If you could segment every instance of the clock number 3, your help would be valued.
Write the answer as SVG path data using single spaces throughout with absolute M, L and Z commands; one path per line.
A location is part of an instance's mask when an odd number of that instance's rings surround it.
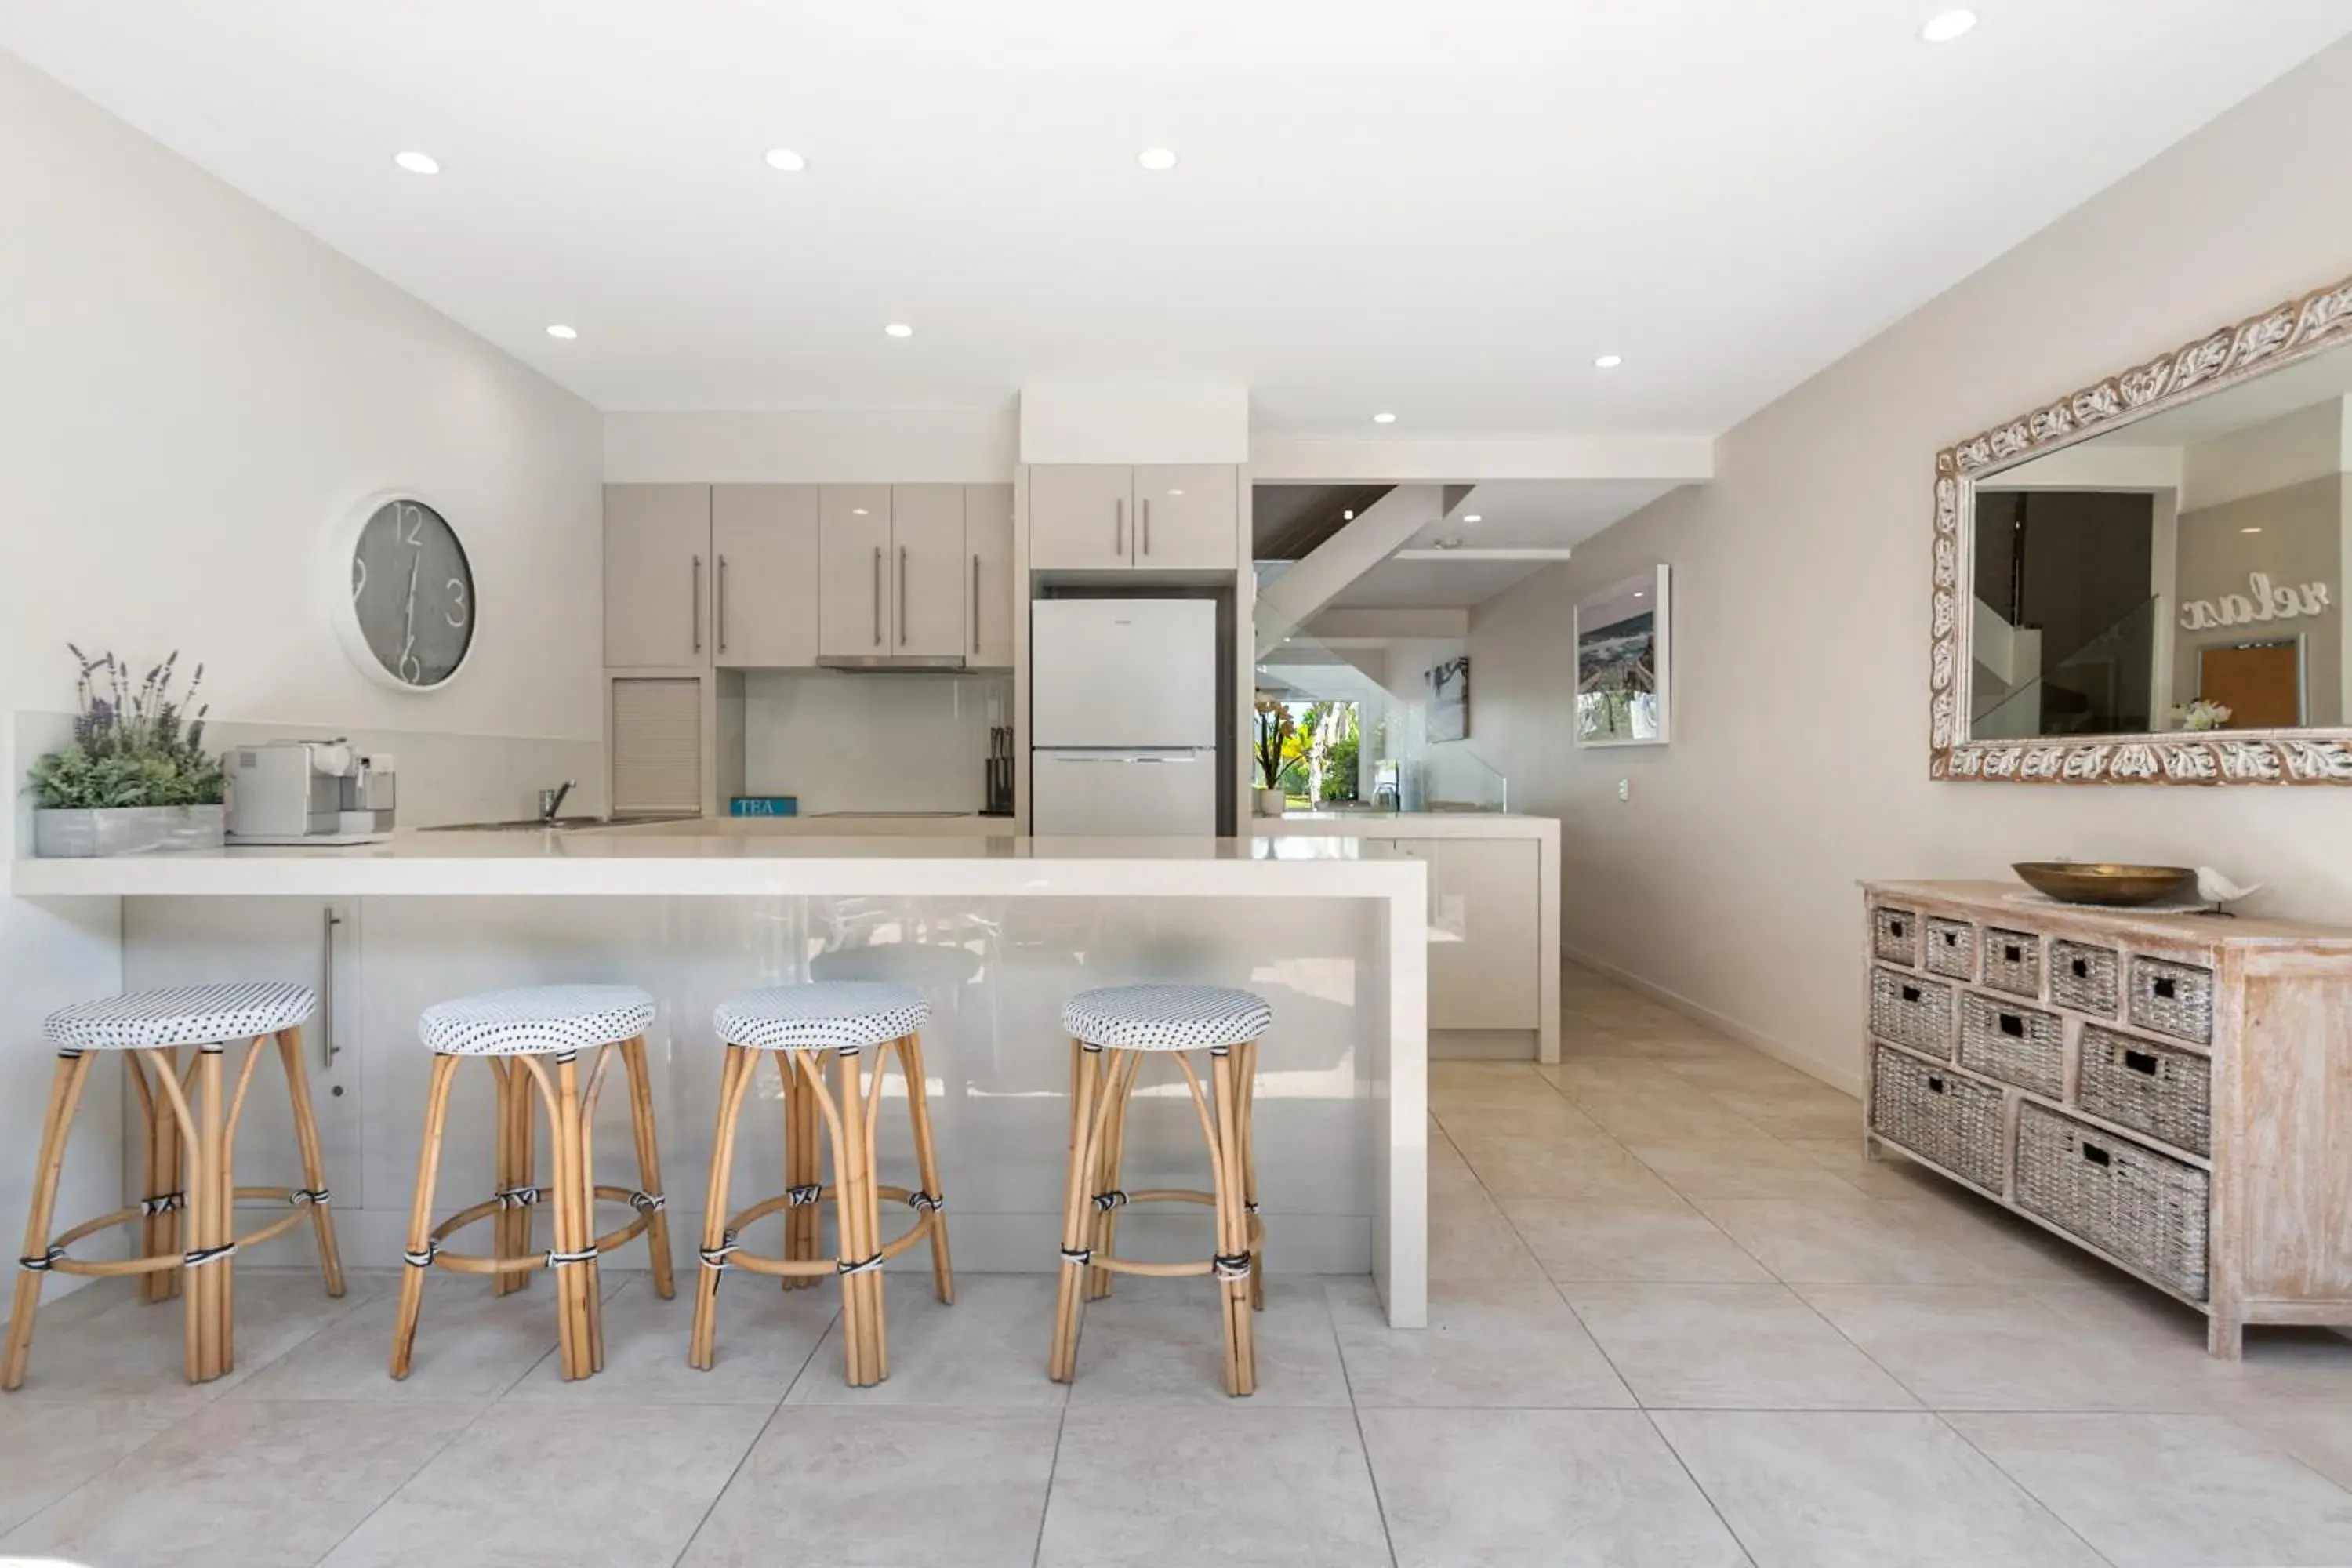
M 462 579 L 453 577 L 448 579 L 446 585 L 451 595 L 455 612 L 445 612 L 446 624 L 454 628 L 462 628 L 466 624 L 469 611 L 465 583 Z

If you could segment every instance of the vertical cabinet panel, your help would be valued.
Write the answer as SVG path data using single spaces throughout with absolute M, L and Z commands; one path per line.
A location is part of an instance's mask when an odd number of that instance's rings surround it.
M 692 815 L 704 809 L 702 784 L 701 679 L 688 677 L 621 679 L 612 681 L 610 722 L 611 806 L 614 816 Z
M 1459 942 L 1432 942 L 1428 967 L 1433 1026 L 1462 1029 L 1535 1029 L 1538 1023 L 1538 847 L 1528 840 L 1428 839 L 1407 846 L 1429 865 L 1433 924 L 1461 935 Z
M 970 593 L 969 559 L 965 549 L 964 491 L 961 485 L 925 484 L 891 487 L 891 580 L 887 592 L 895 607 L 889 653 L 905 656 L 966 656 Z
M 1123 465 L 1039 465 L 1031 468 L 1029 489 L 1031 564 L 1042 570 L 1118 569 L 1134 563 L 1134 470 Z
M 1133 563 L 1142 569 L 1234 569 L 1238 560 L 1238 498 L 1236 471 L 1228 467 L 1210 465 L 1143 466 L 1134 469 L 1135 531 Z
M 971 665 L 992 668 L 1011 668 L 1014 652 L 1014 616 L 1024 602 L 1016 586 L 1014 561 L 1014 498 L 1012 485 L 972 485 L 963 489 L 966 568 L 971 579 L 965 650 Z
M 728 668 L 791 668 L 814 666 L 819 651 L 820 500 L 816 486 L 761 485 L 716 485 L 711 497 L 712 579 L 711 640 L 716 664 Z
M 614 668 L 679 668 L 707 664 L 709 657 L 710 487 L 687 484 L 614 484 L 604 488 L 605 665 Z
M 891 487 L 885 485 L 826 485 L 820 491 L 819 652 L 830 656 L 876 656 L 891 652 Z

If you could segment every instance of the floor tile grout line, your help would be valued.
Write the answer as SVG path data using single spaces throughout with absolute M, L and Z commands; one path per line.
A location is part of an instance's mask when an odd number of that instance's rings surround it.
M 1336 1314 L 1332 1310 L 1328 1284 L 1322 1290 L 1326 1321 L 1348 1395 L 1348 1408 L 1356 1434 L 1391 1568 L 1400 1568 L 1401 1561 L 1378 1476 L 1363 1426 L 1363 1410 L 1357 1398 L 1348 1363 L 1345 1344 L 1339 1333 Z
M 489 1399 L 440 1444 L 433 1447 L 405 1477 L 390 1488 L 323 1552 L 312 1563 L 322 1563 L 362 1529 L 366 1523 L 417 1479 L 429 1466 L 459 1441 L 496 1408 L 503 1395 Z
M 2114 1568 L 2126 1568 L 2098 1548 L 2060 1511 L 1948 1419 L 1944 1412 L 1929 1412 L 1937 1423 L 1987 1464 L 2005 1481 L 2074 1539 L 2096 1560 Z
M 1036 1536 L 1032 1553 L 1031 1568 L 1042 1568 L 1044 1542 L 1053 1503 L 1053 1496 L 1070 1406 L 1066 1399 L 1056 1408 L 1056 1430 L 1053 1453 L 1050 1458 L 1044 1498 L 1041 1505 Z
M 749 1460 L 785 1407 L 791 1391 L 808 1372 L 839 1317 L 837 1306 L 813 1339 L 802 1363 L 785 1381 L 760 1429 L 752 1436 L 722 1485 L 714 1491 L 709 1501 L 671 1562 L 671 1568 L 682 1564 L 727 1493 L 740 1476 Z M 713 1372 L 718 1367 L 714 1356 Z
M 1687 1460 L 1666 1432 L 1659 1426 L 1653 1412 L 1647 1406 L 1640 1409 L 1640 1415 L 1674 1460 L 1752 1568 L 1757 1561 L 1756 1553 L 1725 1513 L 1722 1507 L 1691 1468 Z

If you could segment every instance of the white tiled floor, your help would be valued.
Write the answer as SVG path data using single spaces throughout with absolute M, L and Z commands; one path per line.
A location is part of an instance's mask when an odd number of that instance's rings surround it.
M 43 1325 L 27 1388 L 0 1404 L 0 1552 L 136 1565 L 726 1565 L 792 1561 L 895 1568 L 1266 1564 L 1461 1568 L 1895 1564 L 2352 1564 L 2352 1342 L 2321 1331 L 2256 1331 L 2242 1366 L 2206 1359 L 2200 1319 L 1911 1167 L 1859 1159 L 1854 1101 L 1618 987 L 1570 972 L 1563 1065 L 1441 1064 L 1433 1070 L 1433 1325 L 1419 1334 L 1388 1331 L 1365 1280 L 1276 1277 L 1260 1326 L 1261 1394 L 1230 1402 L 1218 1390 L 1214 1308 L 1198 1282 L 1129 1281 L 1089 1315 L 1074 1390 L 1044 1379 L 1050 1279 L 967 1277 L 957 1307 L 939 1309 L 917 1275 L 890 1281 L 892 1379 L 872 1392 L 842 1386 L 830 1297 L 730 1279 L 714 1373 L 683 1366 L 688 1301 L 661 1302 L 634 1279 L 609 1300 L 607 1372 L 580 1385 L 556 1379 L 546 1290 L 501 1301 L 436 1276 L 409 1383 L 384 1378 L 394 1277 L 362 1274 L 341 1303 L 297 1273 L 240 1275 L 240 1372 L 200 1390 L 179 1382 L 177 1310 L 124 1305 Z

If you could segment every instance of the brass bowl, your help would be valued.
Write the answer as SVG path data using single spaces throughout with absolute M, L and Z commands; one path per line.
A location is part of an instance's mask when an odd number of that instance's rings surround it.
M 2061 862 L 2057 863 L 2016 863 L 2011 868 L 2034 889 L 2059 901 L 2091 905 L 2136 906 L 2187 897 L 2194 891 L 2197 876 L 2195 869 L 2177 867 Z

